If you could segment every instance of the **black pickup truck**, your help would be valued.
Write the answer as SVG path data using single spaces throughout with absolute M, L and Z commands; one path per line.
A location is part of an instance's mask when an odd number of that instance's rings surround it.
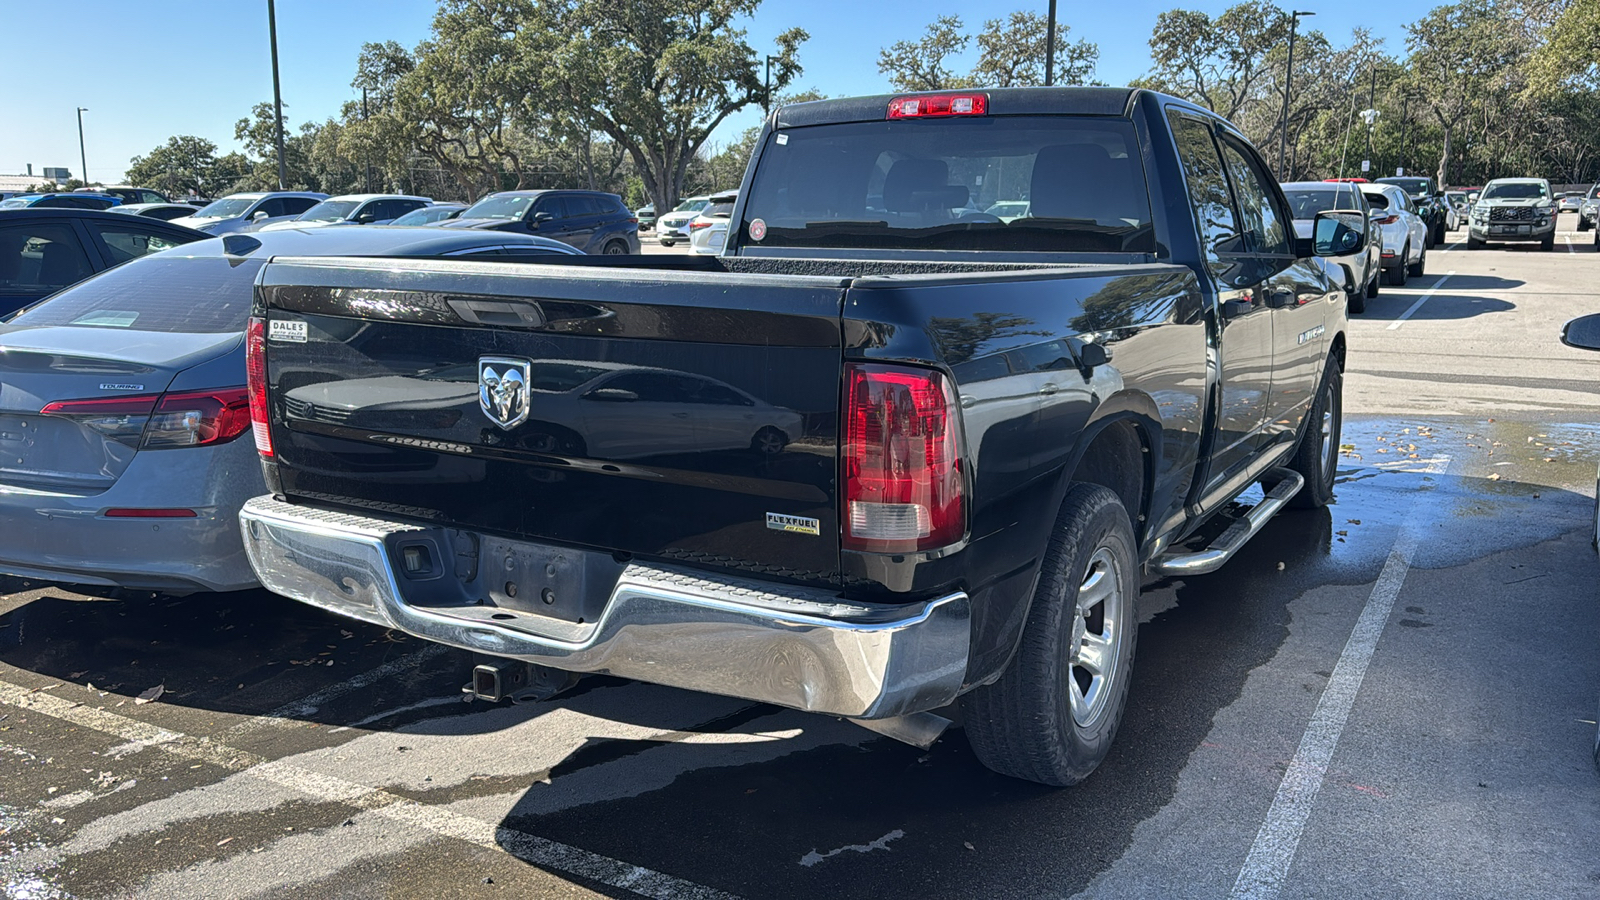
M 1340 426 L 1347 302 L 1317 257 L 1358 251 L 1362 226 L 1347 213 L 1322 213 L 1313 239 L 1298 240 L 1276 178 L 1237 130 L 1203 109 L 1150 91 L 1076 87 L 868 97 L 782 106 L 768 117 L 742 186 L 723 257 L 510 261 L 274 259 L 261 272 L 248 336 L 251 412 L 270 491 L 242 511 L 247 550 L 263 585 L 314 606 L 485 655 L 469 689 L 484 697 L 549 697 L 581 673 L 599 672 L 849 718 L 889 735 L 927 745 L 949 721 L 933 712 L 960 701 L 968 740 L 995 771 L 1056 786 L 1083 780 L 1108 752 L 1128 695 L 1142 577 L 1197 575 L 1218 568 L 1282 506 L 1331 501 Z

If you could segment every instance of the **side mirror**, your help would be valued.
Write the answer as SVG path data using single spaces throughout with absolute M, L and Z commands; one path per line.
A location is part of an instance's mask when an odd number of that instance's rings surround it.
M 1090 370 L 1108 364 L 1111 359 L 1111 354 L 1108 348 L 1098 343 L 1083 343 L 1077 349 L 1077 354 L 1082 368 L 1086 373 Z
M 1327 257 L 1340 256 L 1358 252 L 1365 248 L 1367 243 L 1366 232 L 1368 223 L 1361 213 L 1353 211 L 1325 211 L 1317 214 L 1314 221 L 1313 238 L 1313 249 L 1316 256 Z
M 633 402 L 639 400 L 639 395 L 635 392 L 617 388 L 598 388 L 585 395 L 585 399 L 612 402 Z
M 554 215 L 548 212 L 535 212 L 532 217 L 531 221 L 535 226 L 554 220 Z
M 252 214 L 251 219 L 252 221 L 256 221 L 269 218 L 269 214 L 266 210 L 262 209 Z

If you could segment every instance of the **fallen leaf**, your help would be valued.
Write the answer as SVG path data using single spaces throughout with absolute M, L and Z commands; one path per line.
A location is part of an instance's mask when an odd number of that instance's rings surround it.
M 236 838 L 230 837 L 222 840 L 217 843 L 216 846 L 219 847 L 223 846 L 233 841 Z
M 1501 479 L 1500 473 L 1492 473 L 1488 476 L 1488 480 L 1497 481 Z
M 1343 536 L 1347 536 L 1349 531 L 1341 530 L 1339 531 L 1335 531 L 1336 535 Z
M 136 705 L 143 705 L 154 701 L 160 698 L 165 692 L 164 684 L 150 688 L 139 694 L 135 699 Z
M 1278 571 L 1284 571 L 1286 568 L 1286 564 L 1280 561 L 1277 565 Z
M 966 849 L 975 851 L 975 846 L 970 842 L 964 841 L 963 845 Z

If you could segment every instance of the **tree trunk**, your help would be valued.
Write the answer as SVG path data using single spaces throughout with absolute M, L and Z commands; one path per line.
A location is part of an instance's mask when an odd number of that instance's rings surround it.
M 1446 183 L 1446 177 L 1448 173 L 1452 147 L 1452 129 L 1451 125 L 1444 125 L 1443 130 L 1443 146 L 1440 160 L 1436 174 L 1436 185 L 1441 191 Z

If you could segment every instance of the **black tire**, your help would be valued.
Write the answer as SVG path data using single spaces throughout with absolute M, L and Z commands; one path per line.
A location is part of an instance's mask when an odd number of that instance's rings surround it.
M 661 240 L 660 242 L 662 246 L 671 247 L 675 245 L 675 241 L 665 240 Z
M 1381 279 L 1379 274 L 1375 273 L 1366 285 L 1365 295 L 1367 299 L 1377 298 L 1380 292 L 1380 283 Z
M 1589 230 L 1592 226 L 1589 220 L 1585 219 L 1580 216 L 1576 228 L 1577 231 L 1581 232 Z
M 1540 243 L 1540 248 L 1541 252 L 1549 252 L 1553 251 L 1554 245 L 1554 234 L 1545 238 Z
M 1369 287 L 1366 289 L 1354 291 L 1347 294 L 1347 309 L 1350 314 L 1362 314 L 1365 310 Z
M 1437 246 L 1446 242 L 1446 229 L 1444 221 L 1440 220 L 1437 224 L 1433 233 L 1432 245 Z
M 1397 262 L 1386 269 L 1384 274 L 1386 284 L 1393 286 L 1404 286 L 1407 281 L 1407 267 L 1406 260 L 1409 255 L 1409 245 L 1406 245 L 1399 256 Z
M 1293 506 L 1309 509 L 1324 507 L 1333 501 L 1333 491 L 1337 468 L 1339 443 L 1342 430 L 1342 375 L 1336 358 L 1330 354 L 1325 364 L 1324 374 L 1315 400 L 1309 412 L 1302 437 L 1287 465 L 1305 479 L 1305 486 L 1290 500 Z
M 1420 277 L 1425 274 L 1426 258 L 1427 251 L 1425 247 L 1420 254 L 1417 262 L 1407 266 L 1407 274 L 1411 277 Z
M 603 248 L 602 255 L 625 255 L 629 253 L 629 249 L 626 241 L 614 240 L 607 243 Z
M 1485 242 L 1475 238 L 1471 238 L 1470 233 L 1466 245 L 1468 250 L 1480 250 L 1485 246 Z
M 1047 785 L 1068 786 L 1085 780 L 1108 754 L 1122 717 L 1127 698 L 1137 634 L 1138 563 L 1130 516 L 1116 495 L 1098 484 L 1072 484 L 1058 514 L 1017 652 L 999 680 L 971 691 L 961 700 L 967 738 L 980 762 L 998 773 Z M 1109 664 L 1099 677 L 1079 661 L 1079 650 L 1099 643 Z
M 772 426 L 767 426 L 760 429 L 752 438 L 751 449 L 763 456 L 776 456 L 784 450 L 788 442 L 788 436 L 781 430 Z

